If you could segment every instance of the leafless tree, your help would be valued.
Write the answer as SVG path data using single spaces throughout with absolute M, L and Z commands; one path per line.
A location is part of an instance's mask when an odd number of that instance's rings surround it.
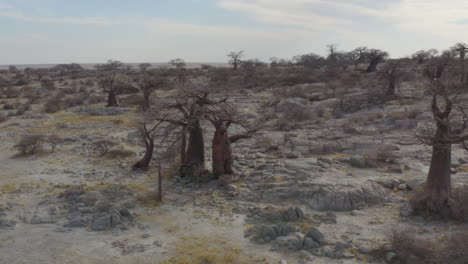
M 98 75 L 98 83 L 104 92 L 108 94 L 107 105 L 109 107 L 117 107 L 120 105 L 117 96 L 120 92 L 121 87 L 127 83 L 128 83 L 128 75 L 127 77 L 128 68 L 126 68 L 122 62 L 118 61 L 109 60 L 106 64 L 97 65 L 96 67 Z
M 205 87 L 200 88 L 190 82 L 178 86 L 178 92 L 173 99 L 174 101 L 162 106 L 162 110 L 171 114 L 164 117 L 156 117 L 157 120 L 170 124 L 167 128 L 173 131 L 179 129 L 180 133 L 181 149 L 181 165 L 180 172 L 181 176 L 192 176 L 197 177 L 199 173 L 204 170 L 205 162 L 205 144 L 201 122 L 206 112 L 207 106 L 211 106 L 217 104 L 225 102 L 226 98 L 218 99 L 213 98 L 212 94 L 212 90 Z M 188 143 L 186 138 L 188 133 Z
M 366 57 L 367 47 L 359 47 L 349 52 L 349 56 L 354 65 L 354 70 L 357 70 L 359 63 L 362 63 L 366 61 Z
M 233 106 L 226 103 L 218 104 L 207 113 L 206 118 L 213 124 L 215 131 L 212 142 L 212 171 L 215 177 L 218 177 L 225 174 L 231 174 L 234 172 L 232 167 L 233 163 L 233 158 L 231 144 L 235 143 L 240 140 L 249 138 L 261 128 L 260 126 L 251 126 L 246 120 L 240 116 Z M 230 136 L 229 133 L 229 128 L 233 124 L 241 125 L 244 129 L 244 132 L 235 134 Z
M 395 94 L 395 90 L 398 84 L 404 76 L 406 72 L 404 71 L 404 67 L 407 61 L 406 59 L 394 59 L 386 62 L 382 67 L 378 73 L 383 80 L 388 84 L 385 94 L 387 96 L 394 96 Z
M 451 164 L 451 148 L 452 144 L 461 144 L 468 150 L 467 139 L 468 141 L 467 118 L 463 106 L 458 98 L 458 94 L 460 87 L 451 80 L 453 76 L 449 76 L 447 59 L 442 57 L 433 60 L 426 67 L 424 73 L 428 81 L 429 91 L 432 97 L 431 104 L 431 109 L 434 120 L 435 126 L 427 126 L 421 129 L 417 133 L 417 138 L 426 144 L 432 146 L 432 157 L 429 171 L 423 193 L 416 196 L 412 201 L 413 205 L 418 211 L 422 210 L 440 214 L 446 216 L 450 214 L 450 204 L 451 182 L 450 168 Z
M 460 82 L 462 85 L 466 85 L 468 82 L 467 77 L 466 79 L 465 61 L 466 53 L 468 50 L 468 45 L 464 43 L 457 43 L 453 48 L 452 46 L 452 50 L 457 53 L 459 61 L 460 67 L 460 71 L 461 75 L 460 78 L 461 78 Z
M 423 64 L 430 59 L 434 58 L 438 53 L 439 52 L 435 49 L 430 49 L 426 51 L 424 50 L 422 50 L 418 51 L 411 56 L 411 58 L 417 62 L 419 64 Z
M 366 51 L 365 56 L 368 62 L 369 62 L 369 66 L 367 68 L 366 72 L 373 72 L 377 71 L 377 68 L 378 64 L 379 64 L 388 58 L 389 54 L 387 52 L 377 49 L 370 49 Z
M 229 63 L 230 64 L 232 65 L 234 70 L 238 69 L 238 66 L 239 68 L 241 61 L 242 56 L 243 58 L 244 51 L 242 50 L 240 51 L 234 52 L 234 51 L 229 53 L 227 56 L 230 58 Z
M 331 62 L 337 61 L 336 60 L 336 58 L 335 53 L 337 52 L 338 44 L 328 44 L 326 46 L 328 53 L 327 60 Z
M 308 54 L 300 55 L 293 57 L 293 62 L 297 65 L 299 65 L 307 68 L 318 69 L 325 65 L 326 64 L 326 60 L 322 56 L 315 54 L 312 53 Z
M 151 125 L 148 123 L 152 123 L 151 117 L 146 115 L 140 125 L 139 131 L 142 139 L 145 145 L 145 153 L 143 158 L 132 166 L 133 169 L 141 169 L 146 170 L 149 166 L 153 155 L 154 149 L 154 142 L 157 131 L 156 130 L 162 123 L 162 121 L 158 121 Z
M 158 76 L 156 72 L 151 72 L 147 69 L 152 65 L 148 63 L 144 63 L 139 65 L 139 72 L 137 78 L 136 76 L 136 81 L 137 85 L 143 94 L 144 102 L 143 100 L 142 110 L 145 111 L 149 110 L 151 106 L 151 94 L 157 89 L 162 87 L 166 84 L 166 80 L 162 76 Z

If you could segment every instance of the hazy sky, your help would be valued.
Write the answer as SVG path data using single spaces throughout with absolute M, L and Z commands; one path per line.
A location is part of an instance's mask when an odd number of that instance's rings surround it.
M 295 55 L 313 52 L 324 55 L 326 43 L 338 43 L 341 50 L 350 50 L 360 45 L 387 50 L 392 57 L 408 55 L 417 50 L 433 48 L 444 49 L 458 42 L 468 42 L 468 1 L 464 0 L 229 0 L 0 0 L 0 64 L 11 64 L 89 62 L 103 62 L 112 59 L 128 62 L 164 62 L 177 57 L 194 62 L 224 62 L 228 51 L 245 50 L 246 57 L 267 60 L 272 57 L 290 58 Z

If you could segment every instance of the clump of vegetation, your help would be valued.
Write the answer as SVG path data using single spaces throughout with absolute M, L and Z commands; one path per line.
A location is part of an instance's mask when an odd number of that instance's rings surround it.
M 217 263 L 232 264 L 252 263 L 251 260 L 247 259 L 241 255 L 242 250 L 234 246 L 228 241 L 211 237 L 197 236 L 190 236 L 179 239 L 181 240 L 175 244 L 177 253 L 176 256 L 161 262 L 158 264 L 184 264 L 188 263 L 197 264 L 213 264 Z
M 14 145 L 14 148 L 18 150 L 20 155 L 32 155 L 38 152 L 42 148 L 42 144 L 43 144 L 46 138 L 44 135 L 36 134 L 38 135 L 26 135 L 22 137 L 18 143 Z
M 425 239 L 416 237 L 413 232 L 398 230 L 394 230 L 389 238 L 390 244 L 386 245 L 382 245 L 371 252 L 371 255 L 380 258 L 385 258 L 387 253 L 392 252 L 397 253 L 391 263 L 411 264 L 418 263 L 443 264 L 463 264 L 468 263 L 468 251 L 466 250 L 468 247 L 468 232 L 464 231 L 458 232 L 451 235 L 433 240 Z
M 54 134 L 49 136 L 44 140 L 49 144 L 49 145 L 51 148 L 51 152 L 54 152 L 57 146 L 63 143 L 64 141 L 65 140 L 61 137 Z
M 104 139 L 93 142 L 91 145 L 91 149 L 95 152 L 96 152 L 101 156 L 103 156 L 107 154 L 111 148 L 117 145 L 117 143 L 111 140 Z

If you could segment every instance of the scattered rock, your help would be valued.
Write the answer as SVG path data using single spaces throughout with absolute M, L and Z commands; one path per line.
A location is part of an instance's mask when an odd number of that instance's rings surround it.
M 394 262 L 397 258 L 397 254 L 394 252 L 389 252 L 385 255 L 385 259 L 386 263 L 390 263 L 389 264 Z
M 357 248 L 357 249 L 359 253 L 364 254 L 369 254 L 372 250 L 369 248 L 365 246 L 361 245 Z
M 404 217 L 408 217 L 412 215 L 414 211 L 413 207 L 409 204 L 407 204 L 403 205 L 400 209 L 400 215 Z
M 350 163 L 352 167 L 361 168 L 366 168 L 366 161 L 364 157 L 362 156 L 353 156 L 349 158 L 349 163 Z
M 332 164 L 333 162 L 331 158 L 325 157 L 320 157 L 317 159 L 320 163 L 321 162 L 328 164 Z
M 287 235 L 289 236 L 280 237 L 276 238 L 275 243 L 280 249 L 288 250 L 293 251 L 297 251 L 301 249 L 302 247 L 302 242 L 298 236 L 294 235 Z
M 309 237 L 320 245 L 326 245 L 327 243 L 323 234 L 317 229 L 313 227 L 312 226 L 306 234 L 306 237 Z
M 414 190 L 418 188 L 424 184 L 424 181 L 419 179 L 413 179 L 409 181 L 406 184 L 408 189 L 410 190 Z
M 305 237 L 304 242 L 304 246 L 303 244 L 304 249 L 310 250 L 309 249 L 319 248 L 320 246 L 319 244 L 309 237 Z
M 105 214 L 98 217 L 97 217 L 92 221 L 91 228 L 92 231 L 102 231 L 107 230 L 111 228 L 111 219 L 109 215 L 107 214 Z

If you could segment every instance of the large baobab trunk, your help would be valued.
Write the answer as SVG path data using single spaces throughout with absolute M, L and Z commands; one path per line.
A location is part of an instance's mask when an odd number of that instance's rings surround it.
M 199 120 L 196 120 L 188 129 L 189 135 L 189 139 L 188 143 L 187 152 L 186 152 L 184 164 L 181 169 L 181 176 L 194 176 L 199 170 L 204 168 L 205 162 L 204 144 L 203 131 Z
M 439 145 L 434 145 L 433 150 L 431 164 L 426 182 L 425 191 L 423 199 L 425 199 L 425 207 L 431 211 L 438 212 L 442 212 L 442 213 L 448 209 L 448 200 L 451 188 L 451 178 L 450 174 L 451 156 L 451 148 L 450 144 L 441 144 Z
M 450 173 L 451 159 L 450 127 L 449 122 L 449 115 L 451 107 L 451 101 L 445 101 L 449 105 L 444 113 L 440 112 L 436 106 L 435 100 L 434 98 L 433 107 L 433 111 L 436 121 L 437 129 L 433 138 L 432 155 L 431 163 L 423 193 L 414 198 L 413 202 L 417 210 L 422 210 L 440 214 L 446 217 L 450 213 L 449 208 L 449 197 L 451 189 L 451 177 Z
M 182 127 L 181 135 L 181 139 L 180 154 L 180 164 L 181 168 L 185 163 L 186 157 L 187 146 L 186 137 L 186 130 L 187 130 L 185 126 Z
M 377 67 L 380 61 L 378 60 L 372 59 L 369 65 L 366 70 L 367 73 L 368 71 L 368 73 L 377 71 Z
M 154 149 L 154 140 L 145 140 L 146 151 L 144 156 L 140 161 L 133 165 L 133 169 L 146 169 L 148 168 L 151 161 Z
M 108 93 L 107 107 L 119 107 L 119 102 L 115 93 L 115 92 L 112 91 Z
M 148 91 L 144 91 L 143 94 L 144 99 L 142 109 L 145 111 L 149 109 L 150 109 L 151 105 L 150 97 L 151 93 Z
M 212 170 L 215 177 L 218 177 L 224 174 L 232 174 L 233 172 L 232 166 L 233 162 L 232 151 L 227 131 L 228 125 L 225 125 L 224 122 L 218 122 L 214 124 L 216 129 L 213 139 L 212 148 Z
M 389 96 L 393 96 L 395 95 L 395 91 L 396 81 L 394 77 L 390 77 L 388 89 L 387 88 L 386 95 Z

